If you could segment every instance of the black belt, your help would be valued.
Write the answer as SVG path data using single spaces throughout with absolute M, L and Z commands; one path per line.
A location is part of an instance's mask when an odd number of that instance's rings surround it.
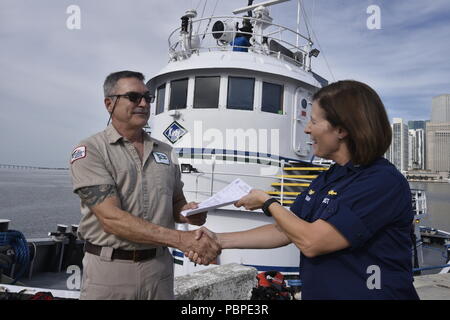
M 128 250 L 114 249 L 111 258 L 112 260 L 116 259 L 123 260 L 131 260 L 137 262 L 154 258 L 156 255 L 157 248 L 141 250 Z M 101 255 L 102 246 L 97 246 L 87 241 L 85 242 L 84 251 L 99 256 Z

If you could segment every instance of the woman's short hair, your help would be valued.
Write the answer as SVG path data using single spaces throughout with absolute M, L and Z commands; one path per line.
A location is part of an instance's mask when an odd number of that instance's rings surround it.
M 334 127 L 340 127 L 346 130 L 349 134 L 346 138 L 347 146 L 350 152 L 353 164 L 364 165 L 368 165 L 376 159 L 384 155 L 391 143 L 392 132 L 385 108 L 379 96 L 372 88 L 365 84 L 357 81 L 349 80 L 344 80 L 333 83 L 319 90 L 313 97 L 313 101 L 316 101 L 324 111 L 327 121 Z

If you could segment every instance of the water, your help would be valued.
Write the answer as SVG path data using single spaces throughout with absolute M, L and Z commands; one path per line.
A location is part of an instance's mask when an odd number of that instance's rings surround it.
M 10 229 L 20 230 L 28 237 L 43 237 L 55 229 L 57 224 L 78 224 L 80 219 L 79 198 L 72 191 L 71 181 L 69 172 L 64 170 L 32 170 L 0 169 L 0 219 L 11 219 Z M 429 226 L 450 232 L 450 183 L 433 183 L 411 182 L 411 187 L 425 190 L 427 197 L 428 215 L 422 220 L 421 225 Z
M 11 220 L 9 229 L 18 230 L 22 232 L 28 238 L 39 238 L 46 237 L 48 232 L 56 230 L 57 224 L 78 224 L 81 216 L 79 198 L 72 192 L 71 179 L 68 171 L 64 170 L 32 170 L 0 169 L 0 219 L 7 219 Z
M 421 189 L 425 191 L 427 198 L 427 210 L 428 214 L 424 218 L 420 224 L 450 232 L 450 183 L 434 183 L 414 182 L 410 183 L 411 188 Z
M 427 198 L 427 214 L 421 221 L 419 225 L 428 226 L 450 232 L 450 183 L 434 183 L 412 182 L 410 184 L 412 188 L 425 190 Z M 419 261 L 420 267 L 441 266 L 447 264 L 448 260 L 447 253 L 444 247 L 439 245 L 433 245 L 423 244 L 423 261 Z M 434 269 L 430 270 L 422 271 L 422 274 L 431 274 L 439 272 L 441 269 Z

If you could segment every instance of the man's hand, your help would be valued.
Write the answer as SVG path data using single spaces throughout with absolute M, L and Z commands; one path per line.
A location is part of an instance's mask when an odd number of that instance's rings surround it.
M 206 222 L 207 212 L 205 211 L 206 212 L 202 212 L 192 215 L 186 217 L 180 214 L 179 215 L 178 223 L 187 223 L 193 225 L 201 226 L 202 225 Z M 190 202 L 186 204 L 180 209 L 180 212 L 186 210 L 191 209 L 195 209 L 198 207 L 198 203 L 194 202 Z
M 219 247 L 221 252 L 222 249 L 219 238 L 218 238 L 217 234 L 204 227 L 203 227 L 196 230 L 195 231 L 195 239 L 197 240 L 201 240 L 201 239 L 206 237 L 211 239 L 216 242 L 216 243 Z M 205 260 L 199 252 L 194 251 L 190 250 L 192 251 L 185 251 L 185 256 L 189 258 L 192 262 L 199 264 L 208 265 L 210 261 L 205 261 Z
M 185 253 L 192 252 L 196 254 L 196 258 L 201 264 L 208 265 L 221 253 L 221 247 L 216 238 L 212 238 L 206 233 L 199 235 L 198 230 L 194 231 L 187 231 L 181 232 L 180 244 L 179 249 Z

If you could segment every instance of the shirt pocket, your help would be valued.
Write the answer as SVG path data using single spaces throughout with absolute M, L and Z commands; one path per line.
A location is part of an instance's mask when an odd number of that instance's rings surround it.
M 318 219 L 328 220 L 329 218 L 337 213 L 339 203 L 338 199 L 332 198 L 328 198 L 327 202 L 322 201 L 314 215 L 313 221 L 317 220 Z
M 138 179 L 138 173 L 136 167 L 129 165 L 131 166 L 126 166 L 119 168 L 117 168 L 115 172 L 114 179 L 116 183 L 117 191 L 121 197 L 128 197 L 132 195 L 136 190 Z
M 314 198 L 307 196 L 303 199 L 303 200 L 300 212 L 296 215 L 300 218 L 306 221 L 310 221 L 311 219 L 313 209 L 314 199 Z
M 161 163 L 156 163 L 154 164 L 155 168 L 157 185 L 158 185 L 158 189 L 161 193 L 172 196 L 174 191 L 175 183 L 175 169 L 172 164 L 169 165 Z

